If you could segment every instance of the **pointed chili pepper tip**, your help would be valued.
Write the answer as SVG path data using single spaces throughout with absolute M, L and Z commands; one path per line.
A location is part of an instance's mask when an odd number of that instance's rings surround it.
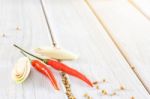
M 59 88 L 54 88 L 56 89 L 53 91 L 58 92 L 61 90 Z
M 88 79 L 87 84 L 91 87 L 93 87 L 93 85 L 91 81 L 89 80 Z
M 58 86 L 54 86 L 56 92 L 60 91 L 60 90 Z
M 47 65 L 49 65 L 55 69 L 58 70 L 60 70 L 68 74 L 76 77 L 82 80 L 90 86 L 93 87 L 93 85 L 89 79 L 84 75 L 78 71 L 64 64 L 54 60 L 48 60 L 47 63 Z
M 48 77 L 51 82 L 51 83 L 55 90 L 59 90 L 59 88 L 57 84 L 57 80 L 55 78 L 53 74 L 48 68 L 45 64 L 38 60 L 32 60 L 32 63 L 31 63 L 34 68 L 38 71 L 43 74 L 47 77 Z
M 93 87 L 93 83 L 92 85 L 91 81 L 89 85 L 92 87 Z

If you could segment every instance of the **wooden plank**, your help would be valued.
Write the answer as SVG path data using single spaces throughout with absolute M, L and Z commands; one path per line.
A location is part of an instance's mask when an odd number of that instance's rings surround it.
M 29 78 L 22 84 L 16 84 L 12 81 L 11 76 L 11 72 L 14 64 L 18 58 L 22 56 L 12 45 L 15 43 L 25 48 L 32 49 L 30 48 L 38 47 L 44 45 L 50 45 L 50 41 L 48 37 L 48 33 L 49 33 L 42 10 L 41 5 L 39 0 L 0 0 L 0 35 L 1 33 L 0 40 L 0 74 L 0 99 L 65 99 L 66 96 L 65 96 L 63 91 L 57 92 L 59 93 L 54 93 L 53 89 L 52 88 L 48 79 L 33 69 L 33 67 Z M 61 81 L 59 76 L 57 72 L 54 71 L 55 74 L 59 82 L 61 85 Z
M 89 0 L 90 5 L 96 14 L 98 18 L 105 28 L 110 36 L 116 44 L 130 65 L 133 69 L 133 70 L 145 86 L 150 93 L 150 81 L 149 77 L 150 73 L 150 66 L 149 68 L 150 62 L 149 63 L 150 55 L 150 46 L 149 48 L 150 40 L 149 38 L 150 34 L 150 22 L 138 11 L 131 5 L 126 1 L 105 1 L 91 0 L 90 2 Z
M 132 71 L 128 64 L 122 56 L 116 47 L 103 28 L 101 24 L 100 25 L 96 18 L 92 13 L 84 1 L 78 0 L 43 0 L 43 3 L 44 7 L 51 29 L 55 36 L 56 41 L 59 42 L 60 46 L 66 49 L 70 50 L 79 54 L 80 56 L 79 60 L 70 62 L 64 62 L 67 64 L 76 69 L 80 71 L 86 75 L 93 81 L 97 80 L 100 81 L 104 78 L 107 80 L 107 83 L 100 83 L 100 90 L 98 91 L 95 89 L 90 88 L 80 81 L 70 76 L 71 86 L 73 93 L 77 98 L 78 99 L 84 99 L 83 94 L 86 93 L 91 94 L 89 95 L 93 97 L 93 99 L 105 98 L 110 99 L 110 98 L 119 99 L 128 99 L 132 96 L 136 96 L 134 97 L 139 99 L 144 98 L 150 98 L 150 97 L 147 92 Z M 105 96 L 100 94 L 101 89 L 105 89 L 110 93 L 119 88 L 120 84 L 122 84 L 126 86 L 127 90 L 123 91 L 117 91 L 117 95 L 112 97 L 108 95 Z
M 127 0 L 138 10 L 149 20 L 150 20 L 150 0 Z

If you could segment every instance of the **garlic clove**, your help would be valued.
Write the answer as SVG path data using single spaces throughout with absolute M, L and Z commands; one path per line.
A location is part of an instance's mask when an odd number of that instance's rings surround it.
M 15 70 L 17 74 L 23 74 L 24 70 L 26 67 L 26 63 L 28 59 L 27 57 L 23 57 L 19 59 L 15 65 Z
M 15 82 L 19 84 L 20 83 L 24 82 L 28 76 L 29 73 L 25 72 L 24 74 L 19 77 L 15 76 Z M 28 70 L 29 72 L 29 69 Z
M 30 66 L 31 68 L 30 64 L 31 66 L 30 61 L 27 57 L 23 57 L 19 59 L 15 65 L 15 66 L 12 72 L 12 79 L 17 83 L 22 83 L 25 79 L 26 81 L 26 79 L 28 76 L 30 72 Z
M 35 52 L 39 54 L 47 57 L 50 58 L 64 60 L 74 60 L 78 58 L 78 56 L 71 52 L 63 49 L 51 47 L 43 47 L 35 49 Z

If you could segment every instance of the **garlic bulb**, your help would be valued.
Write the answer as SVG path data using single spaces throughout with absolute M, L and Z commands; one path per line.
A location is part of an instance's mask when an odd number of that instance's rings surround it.
M 13 70 L 12 73 L 12 79 L 17 83 L 21 83 L 26 80 L 26 79 L 28 76 L 30 72 L 30 66 L 31 68 L 30 64 L 31 66 L 30 61 L 27 57 L 23 57 L 19 59 L 15 65 Z
M 77 55 L 74 54 L 66 50 L 60 48 L 48 47 L 43 47 L 35 49 L 35 52 L 43 56 L 45 56 L 49 58 L 57 59 L 62 60 L 74 60 L 78 58 Z

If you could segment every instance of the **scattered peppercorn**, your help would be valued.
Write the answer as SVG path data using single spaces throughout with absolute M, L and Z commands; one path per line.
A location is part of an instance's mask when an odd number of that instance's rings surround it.
M 134 67 L 130 67 L 134 70 L 136 68 Z
M 93 84 L 97 90 L 99 89 L 98 82 L 99 81 L 95 81 L 94 83 L 93 81 Z
M 69 99 L 76 99 L 73 95 L 71 91 L 71 87 L 67 76 L 64 72 L 61 72 L 62 80 L 62 81 L 64 85 L 66 90 L 66 94 L 68 98 Z
M 101 92 L 103 95 L 107 95 L 108 94 L 106 90 L 103 89 Z
M 87 99 L 92 99 L 92 97 L 88 96 Z
M 83 95 L 86 99 L 94 99 L 86 93 Z
M 96 87 L 97 91 L 99 88 L 99 86 L 97 84 Z
M 87 97 L 89 95 L 86 93 L 82 96 Z
M 122 84 L 120 87 L 120 90 L 125 90 L 125 88 Z
M 131 96 L 130 99 L 135 99 L 135 97 L 133 96 Z
M 106 79 L 103 79 L 102 82 L 105 83 L 106 81 Z
M 16 30 L 20 30 L 20 29 L 17 25 Z
M 97 85 L 98 83 L 98 81 L 93 82 L 94 85 Z

